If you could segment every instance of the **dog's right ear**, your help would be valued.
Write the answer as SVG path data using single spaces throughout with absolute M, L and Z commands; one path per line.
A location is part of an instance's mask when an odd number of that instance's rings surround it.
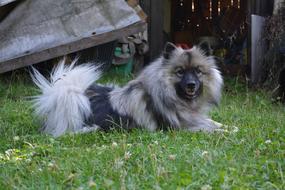
M 177 48 L 173 43 L 169 42 L 167 42 L 164 48 L 163 54 L 163 58 L 167 60 L 169 59 L 171 55 Z
M 212 55 L 212 51 L 210 46 L 207 42 L 203 42 L 199 44 L 198 43 L 198 47 L 204 52 L 206 56 L 208 56 Z

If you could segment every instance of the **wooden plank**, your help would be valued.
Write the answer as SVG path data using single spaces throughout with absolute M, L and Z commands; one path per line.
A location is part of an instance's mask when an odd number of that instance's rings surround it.
M 0 0 L 0 7 L 8 4 L 14 2 L 18 0 Z
M 148 41 L 150 49 L 150 50 L 147 55 L 147 57 L 148 57 L 146 61 L 148 62 L 158 57 L 162 50 L 163 46 L 163 25 L 164 21 L 163 12 L 163 0 L 139 0 L 140 4 L 148 16 Z
M 72 53 L 88 48 L 96 46 L 102 44 L 124 37 L 137 33 L 144 31 L 147 27 L 145 22 L 138 22 L 136 23 L 124 28 L 115 30 L 110 32 L 97 35 L 95 34 L 92 36 L 84 38 L 75 42 L 73 42 L 56 47 L 48 49 L 38 52 L 29 53 L 29 52 L 21 57 L 5 61 L 0 64 L 0 73 L 2 73 L 17 69 L 23 67 L 44 61 L 64 55 Z
M 153 0 L 151 2 L 151 8 L 150 19 L 151 17 L 150 26 L 150 59 L 152 60 L 158 57 L 160 54 L 163 48 L 163 24 L 164 23 L 163 16 L 163 0 L 157 0 L 153 1 Z
M 5 4 L 4 3 L 5 0 L 4 0 L 1 5 L 1 0 L 0 1 L 0 22 L 16 7 L 20 1 L 15 0 L 11 0 L 11 3 Z M 8 2 L 7 0 L 6 2 Z
M 147 65 L 150 61 L 150 52 L 152 48 L 151 45 L 150 37 L 151 35 L 150 24 L 151 16 L 150 18 L 151 7 L 150 9 L 151 5 L 151 0 L 139 0 L 139 3 L 143 10 L 148 16 L 147 20 L 148 26 L 148 31 L 147 29 L 148 35 L 148 44 L 150 49 L 144 56 L 145 63 L 147 63 Z
M 139 3 L 142 8 L 147 15 L 150 15 L 150 10 L 151 12 L 150 8 L 151 4 L 150 6 L 151 2 L 151 0 L 139 0 Z M 148 19 L 150 19 L 149 16 Z

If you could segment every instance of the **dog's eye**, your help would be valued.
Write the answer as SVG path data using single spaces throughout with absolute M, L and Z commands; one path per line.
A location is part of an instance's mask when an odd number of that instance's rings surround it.
M 202 72 L 200 68 L 198 67 L 195 68 L 197 74 L 200 74 L 198 75 L 202 74 Z
M 182 77 L 184 75 L 184 71 L 183 68 L 179 67 L 177 68 L 176 68 L 175 72 L 178 77 Z

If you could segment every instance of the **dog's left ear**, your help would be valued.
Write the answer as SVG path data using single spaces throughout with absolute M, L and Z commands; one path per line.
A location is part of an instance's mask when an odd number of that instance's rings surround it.
M 167 42 L 164 48 L 163 55 L 164 59 L 168 60 L 170 57 L 170 56 L 177 48 L 173 43 L 169 42 Z

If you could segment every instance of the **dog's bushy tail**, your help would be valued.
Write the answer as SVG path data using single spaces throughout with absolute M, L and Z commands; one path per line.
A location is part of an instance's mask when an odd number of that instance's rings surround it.
M 85 118 L 91 115 L 91 108 L 89 99 L 85 94 L 85 92 L 89 86 L 93 83 L 100 77 L 101 73 L 98 66 L 87 64 L 75 66 L 76 60 L 70 65 L 65 65 L 65 60 L 62 60 L 60 64 L 53 69 L 50 76 L 50 80 L 47 79 L 36 70 L 33 67 L 33 73 L 31 74 L 33 81 L 39 88 L 42 94 L 33 98 L 33 105 L 36 113 L 44 122 L 43 132 L 50 134 L 56 137 L 68 132 L 75 132 L 83 128 Z

